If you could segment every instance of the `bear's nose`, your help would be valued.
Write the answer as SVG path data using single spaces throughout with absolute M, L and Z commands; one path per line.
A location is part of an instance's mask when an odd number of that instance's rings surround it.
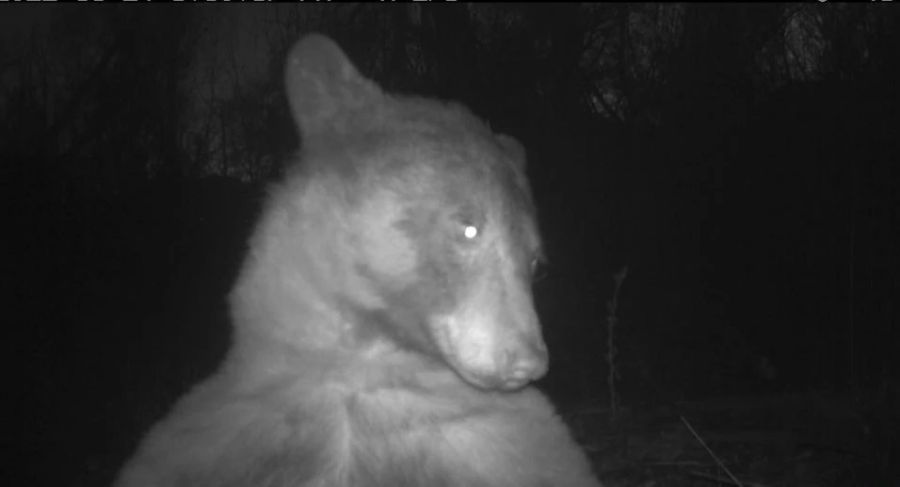
M 502 387 L 506 389 L 513 389 L 521 387 L 532 381 L 543 377 L 548 369 L 548 352 L 542 340 L 524 341 L 516 346 L 508 348 L 505 352 L 502 379 Z

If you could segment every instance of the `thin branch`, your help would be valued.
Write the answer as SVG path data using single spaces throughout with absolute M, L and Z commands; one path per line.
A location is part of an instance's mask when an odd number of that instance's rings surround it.
M 730 470 L 725 465 L 708 446 L 690 424 L 684 416 L 680 416 L 681 420 L 692 434 L 715 461 L 721 469 L 725 471 L 734 483 L 736 485 L 740 487 L 745 487 Z

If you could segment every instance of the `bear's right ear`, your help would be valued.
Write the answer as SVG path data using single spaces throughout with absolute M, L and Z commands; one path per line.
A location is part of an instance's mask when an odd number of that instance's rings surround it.
M 378 86 L 361 75 L 336 43 L 329 38 L 320 34 L 310 34 L 299 40 L 289 51 L 285 74 L 286 89 L 293 118 L 298 125 L 302 135 L 332 131 L 341 131 L 345 124 L 364 113 L 383 96 Z

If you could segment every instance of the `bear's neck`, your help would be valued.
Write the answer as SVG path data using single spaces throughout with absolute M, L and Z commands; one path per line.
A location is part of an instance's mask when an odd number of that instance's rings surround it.
M 231 298 L 233 329 L 232 344 L 223 370 L 227 375 L 236 374 L 235 379 L 251 387 L 273 380 L 295 379 L 300 382 L 329 384 L 350 390 L 369 390 L 401 384 L 420 390 L 434 384 L 461 380 L 444 364 L 419 352 L 397 345 L 390 337 L 359 333 L 361 314 L 340 312 L 344 306 L 332 297 L 317 292 L 315 284 L 299 278 L 292 279 L 288 285 L 282 280 L 272 277 L 273 273 L 257 266 L 241 276 Z
M 362 345 L 335 347 L 303 347 L 289 346 L 270 336 L 246 334 L 236 337 L 221 372 L 239 385 L 241 389 L 254 389 L 286 381 L 318 388 L 341 390 L 349 394 L 365 393 L 386 389 L 401 389 L 429 394 L 429 390 L 439 387 L 446 389 L 449 384 L 456 384 L 466 388 L 470 387 L 443 363 L 417 352 L 403 349 L 388 341 L 374 342 Z

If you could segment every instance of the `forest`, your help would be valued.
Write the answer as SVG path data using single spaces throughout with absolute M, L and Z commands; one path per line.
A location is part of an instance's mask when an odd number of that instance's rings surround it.
M 284 58 L 290 45 L 305 32 L 324 32 L 339 43 L 364 74 L 391 92 L 455 100 L 524 145 L 549 264 L 533 288 L 551 357 L 550 374 L 537 385 L 550 395 L 606 485 L 888 486 L 900 477 L 900 308 L 900 136 L 900 10 L 889 2 L 851 3 L 712 3 L 417 4 L 138 5 L 5 5 L 0 10 L 0 176 L 5 192 L 9 250 L 4 269 L 12 312 L 4 322 L 13 357 L 15 420 L 11 448 L 25 459 L 14 471 L 15 485 L 108 485 L 144 430 L 221 359 L 229 340 L 226 302 L 266 189 L 301 145 L 284 94 Z

